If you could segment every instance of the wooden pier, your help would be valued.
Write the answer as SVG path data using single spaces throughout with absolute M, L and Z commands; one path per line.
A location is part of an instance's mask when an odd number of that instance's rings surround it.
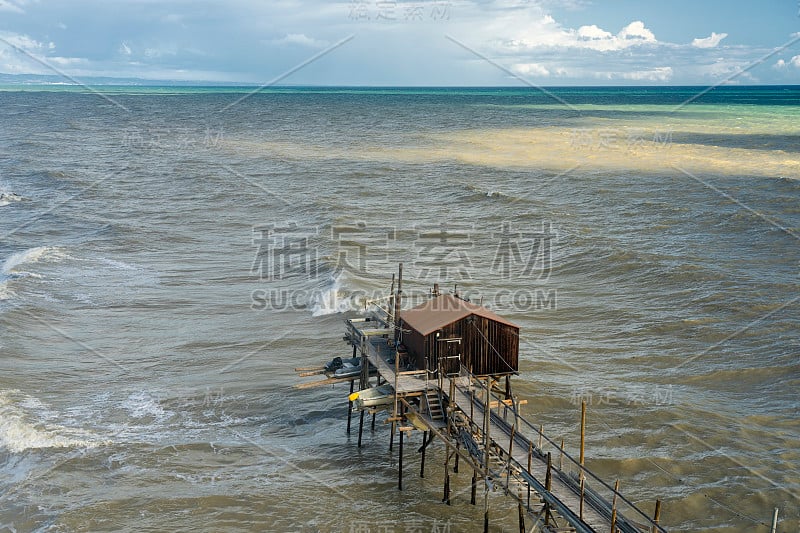
M 400 314 L 402 271 L 401 267 L 397 292 L 392 285 L 391 305 L 386 310 L 376 306 L 367 317 L 346 320 L 346 340 L 353 348 L 353 357 L 361 356 L 361 375 L 344 380 L 331 377 L 309 385 L 349 380 L 351 394 L 348 406 L 348 434 L 354 398 L 362 391 L 381 385 L 390 384 L 394 393 L 379 407 L 362 408 L 360 412 L 358 446 L 361 446 L 365 412 L 372 412 L 374 428 L 376 410 L 386 409 L 391 412 L 386 421 L 391 424 L 390 450 L 398 437 L 398 489 L 403 490 L 403 460 L 404 434 L 415 430 L 424 432 L 419 475 L 424 476 L 426 450 L 435 439 L 444 443 L 446 458 L 442 501 L 450 505 L 450 471 L 458 472 L 459 462 L 472 470 L 470 503 L 476 506 L 479 492 L 484 496 L 484 531 L 488 531 L 490 517 L 489 492 L 500 492 L 517 502 L 520 531 L 641 533 L 666 531 L 659 523 L 660 501 L 656 502 L 654 516 L 649 516 L 620 493 L 618 482 L 612 487 L 588 470 L 583 465 L 585 405 L 582 406 L 580 458 L 576 459 L 564 451 L 563 442 L 559 446 L 518 413 L 522 401 L 512 395 L 510 377 L 517 369 L 501 371 L 503 363 L 512 369 L 516 358 L 504 358 L 491 341 L 504 333 L 483 323 L 478 331 L 491 349 L 479 348 L 474 352 L 481 354 L 478 363 L 463 351 L 462 339 L 476 339 L 467 332 L 476 325 L 473 315 L 492 321 L 497 316 L 472 304 L 455 303 L 439 295 L 436 285 L 431 296 L 448 305 L 441 311 L 443 320 L 435 322 L 425 354 L 407 352 L 401 341 L 422 316 L 430 326 L 432 316 L 438 320 L 437 309 L 429 305 L 415 313 Z M 495 370 L 492 374 L 474 375 L 469 366 L 478 366 Z M 432 360 L 429 346 L 437 346 L 435 356 Z M 517 327 L 505 320 L 499 327 Z M 543 452 L 544 445 L 559 453 Z M 460 328 L 449 327 L 461 321 Z M 427 329 L 419 326 L 419 334 Z

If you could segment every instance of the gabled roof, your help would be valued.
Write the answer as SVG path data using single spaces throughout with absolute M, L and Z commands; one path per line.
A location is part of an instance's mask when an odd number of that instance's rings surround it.
M 409 326 L 424 336 L 428 335 L 441 328 L 471 315 L 477 315 L 518 329 L 517 325 L 482 306 L 468 302 L 449 294 L 442 294 L 418 306 L 400 313 L 400 318 Z

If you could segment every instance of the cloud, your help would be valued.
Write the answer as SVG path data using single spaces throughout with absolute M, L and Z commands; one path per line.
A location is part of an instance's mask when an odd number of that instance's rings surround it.
M 0 32 L 0 46 L 4 45 L 18 48 L 28 52 L 43 52 L 47 50 L 53 50 L 55 46 L 54 42 L 44 42 L 33 39 L 25 34 L 2 32 Z
M 638 39 L 648 42 L 655 42 L 656 40 L 655 35 L 648 29 L 644 25 L 643 21 L 633 21 L 619 32 L 618 37 L 623 40 Z
M 638 81 L 669 81 L 673 75 L 673 71 L 672 67 L 667 66 L 665 67 L 657 67 L 650 69 L 622 73 L 620 77 L 623 79 Z
M 127 42 L 123 41 L 120 45 L 117 51 L 121 54 L 128 56 L 132 55 L 132 50 L 130 46 L 129 46 Z
M 612 34 L 602 29 L 595 25 L 588 26 L 581 26 L 578 30 L 578 37 L 585 39 L 608 39 L 612 38 Z
M 268 41 L 272 44 L 283 45 L 296 45 L 311 48 L 325 48 L 331 44 L 327 41 L 314 39 L 302 34 L 293 33 L 291 34 L 287 34 L 284 38 Z
M 795 55 L 787 62 L 782 59 L 778 60 L 773 67 L 775 68 L 782 69 L 791 66 L 798 68 L 800 68 L 800 55 Z
M 653 32 L 646 27 L 642 21 L 634 21 L 625 26 L 615 35 L 595 25 L 588 25 L 582 26 L 577 30 L 570 28 L 565 28 L 556 22 L 548 15 L 535 22 L 529 29 L 515 38 L 502 42 L 501 46 L 511 51 L 521 51 L 545 47 L 568 49 L 583 49 L 607 52 L 623 50 L 634 46 L 659 44 Z
M 25 12 L 18 3 L 10 0 L 0 0 L 0 12 L 9 12 L 13 13 L 24 14 Z
M 691 46 L 698 48 L 714 48 L 718 46 L 720 42 L 728 36 L 727 32 L 718 34 L 716 32 L 712 32 L 710 36 L 705 38 L 696 38 L 692 40 Z
M 514 72 L 521 75 L 542 76 L 548 76 L 552 73 L 544 66 L 538 63 L 520 63 L 512 66 L 511 69 Z

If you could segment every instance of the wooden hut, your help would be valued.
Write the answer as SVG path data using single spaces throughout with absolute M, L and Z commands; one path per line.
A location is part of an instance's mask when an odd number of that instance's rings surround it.
M 471 303 L 450 294 L 441 294 L 414 308 L 400 313 L 400 324 L 402 332 L 402 342 L 406 347 L 410 358 L 418 368 L 434 371 L 441 369 L 448 375 L 457 374 L 461 365 L 477 376 L 507 375 L 517 372 L 519 361 L 519 327 L 483 306 Z

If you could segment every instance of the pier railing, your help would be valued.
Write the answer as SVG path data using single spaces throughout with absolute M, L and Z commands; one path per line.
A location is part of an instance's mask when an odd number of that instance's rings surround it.
M 493 420 L 503 422 L 510 430 L 509 438 L 513 437 L 516 446 L 523 445 L 531 450 L 539 460 L 547 461 L 547 454 L 544 450 L 545 443 L 551 446 L 552 472 L 563 482 L 597 511 L 616 524 L 620 531 L 640 532 L 645 531 L 667 533 L 667 530 L 658 524 L 658 516 L 660 505 L 656 503 L 656 516 L 652 518 L 619 491 L 617 486 L 613 487 L 588 469 L 564 449 L 562 444 L 558 444 L 520 415 L 517 402 L 512 398 L 510 403 L 490 389 L 488 393 L 491 402 L 483 408 L 489 409 Z M 454 380 L 455 387 L 468 397 L 478 399 L 486 397 L 487 384 L 462 366 L 461 375 L 469 378 L 469 386 Z M 528 469 L 510 456 L 508 462 L 524 473 Z M 526 436 L 526 432 L 536 436 L 537 443 Z M 491 411 L 496 403 L 497 411 Z M 475 395 L 476 388 L 481 392 Z

